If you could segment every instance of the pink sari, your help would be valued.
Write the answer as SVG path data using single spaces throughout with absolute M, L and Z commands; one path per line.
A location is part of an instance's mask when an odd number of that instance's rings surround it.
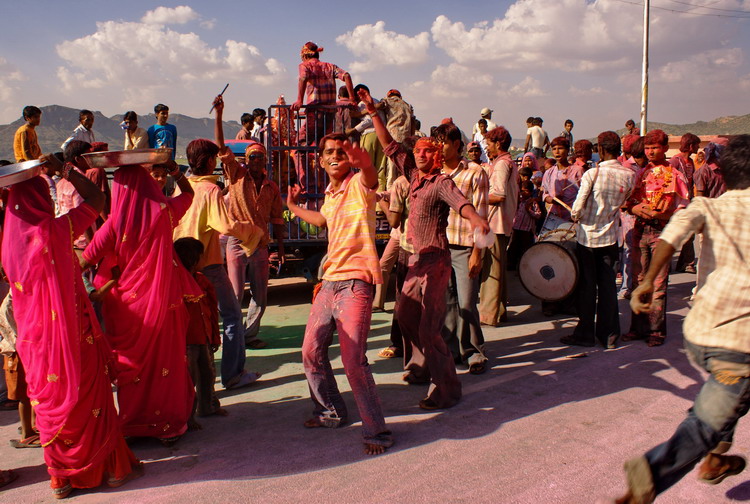
M 29 396 L 37 414 L 37 424 L 44 449 L 44 457 L 55 488 L 69 483 L 80 488 L 99 486 L 105 473 L 117 479 L 128 475 L 136 460 L 124 441 L 118 422 L 111 390 L 111 351 L 105 340 L 83 285 L 80 268 L 72 247 L 72 241 L 96 220 L 97 214 L 90 205 L 83 204 L 61 217 L 55 218 L 48 185 L 40 176 L 11 187 L 6 214 L 2 247 L 3 265 L 11 283 L 15 316 L 18 330 L 17 350 L 25 369 Z
M 115 172 L 112 193 L 112 206 L 110 217 L 98 231 L 83 256 L 91 265 L 101 261 L 94 283 L 98 288 L 110 279 L 112 267 L 119 266 L 122 274 L 116 285 L 103 299 L 105 333 L 115 353 L 120 417 L 124 435 L 130 436 L 168 438 L 183 434 L 192 409 L 194 390 L 188 371 L 186 359 L 186 338 L 188 315 L 183 300 L 185 296 L 200 296 L 202 291 L 181 264 L 173 248 L 172 231 L 192 202 L 192 195 L 184 194 L 168 200 L 144 166 L 123 166 Z

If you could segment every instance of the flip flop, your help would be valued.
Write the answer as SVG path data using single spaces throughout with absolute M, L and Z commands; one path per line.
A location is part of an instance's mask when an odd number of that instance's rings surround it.
M 389 359 L 393 358 L 400 357 L 402 356 L 402 352 L 400 355 L 399 350 L 394 347 L 387 347 L 378 352 L 378 356 L 382 358 Z
M 10 446 L 18 449 L 27 448 L 41 448 L 41 443 L 39 435 L 33 435 L 23 439 L 13 439 L 9 441 Z

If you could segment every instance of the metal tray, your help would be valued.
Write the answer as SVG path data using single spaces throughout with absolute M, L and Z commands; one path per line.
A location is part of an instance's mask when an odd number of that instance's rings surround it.
M 0 187 L 9 186 L 32 178 L 40 174 L 43 161 L 36 159 L 0 167 Z
M 158 149 L 149 149 L 118 151 L 110 151 L 90 153 L 83 155 L 91 167 L 100 168 L 105 168 L 139 164 L 159 164 L 168 162 L 171 158 L 172 149 L 168 148 L 160 148 Z

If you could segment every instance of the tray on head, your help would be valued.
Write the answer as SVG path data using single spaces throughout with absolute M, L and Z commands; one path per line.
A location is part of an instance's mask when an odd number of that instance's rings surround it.
M 84 154 L 83 156 L 91 167 L 100 168 L 105 168 L 139 164 L 158 164 L 168 162 L 171 158 L 172 149 L 168 148 L 160 148 L 158 149 L 148 149 L 121 151 L 109 151 Z
M 32 178 L 40 174 L 43 161 L 37 159 L 13 164 L 0 167 L 0 187 L 9 186 Z

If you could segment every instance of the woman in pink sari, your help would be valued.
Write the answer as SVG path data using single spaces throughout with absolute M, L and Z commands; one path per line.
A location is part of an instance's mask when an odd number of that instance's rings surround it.
M 122 272 L 117 284 L 103 299 L 103 310 L 105 333 L 114 352 L 116 363 L 119 413 L 123 432 L 126 436 L 159 438 L 165 445 L 172 445 L 187 429 L 187 422 L 191 415 L 194 392 L 186 361 L 186 337 L 188 316 L 183 300 L 184 296 L 199 296 L 203 293 L 177 258 L 172 241 L 172 231 L 193 200 L 193 190 L 173 162 L 172 172 L 182 192 L 179 197 L 167 199 L 144 165 L 121 166 L 114 174 L 111 216 L 97 232 L 83 254 L 83 259 L 89 264 L 101 263 L 93 284 L 98 288 L 110 280 L 112 267 L 118 266 Z
M 40 176 L 11 186 L 5 220 L 2 248 L 3 265 L 11 284 L 15 317 L 18 331 L 17 351 L 25 367 L 29 398 L 34 406 L 46 463 L 55 497 L 66 498 L 74 488 L 92 488 L 100 485 L 105 479 L 110 486 L 118 486 L 142 472 L 140 466 L 125 442 L 118 421 L 111 390 L 111 351 L 102 333 L 82 281 L 81 270 L 73 250 L 73 240 L 94 222 L 104 205 L 104 195 L 80 173 L 66 169 L 63 173 L 86 201 L 65 215 L 56 219 L 48 185 Z M 50 165 L 60 165 L 51 159 Z

